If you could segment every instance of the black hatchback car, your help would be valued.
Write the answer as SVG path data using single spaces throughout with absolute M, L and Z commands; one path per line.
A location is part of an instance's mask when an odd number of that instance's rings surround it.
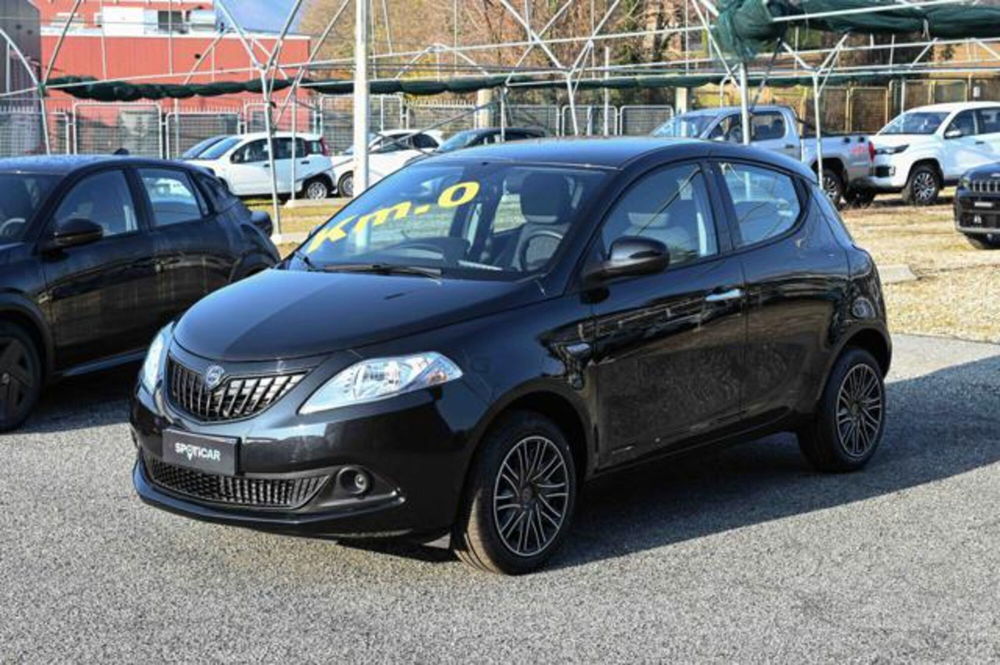
M 16 428 L 28 416 L 46 381 L 141 360 L 157 330 L 207 293 L 275 264 L 279 257 L 269 237 L 271 223 L 266 214 L 254 216 L 209 174 L 176 163 L 115 157 L 67 156 L 0 159 L 0 431 Z
M 145 361 L 130 416 L 139 454 L 132 479 L 142 500 L 164 509 L 204 520 L 273 531 L 339 537 L 401 536 L 434 539 L 447 534 L 456 553 L 471 565 L 508 574 L 539 567 L 566 537 L 582 482 L 641 461 L 784 430 L 796 431 L 806 459 L 822 471 L 850 471 L 866 465 L 881 439 L 885 422 L 884 378 L 891 356 L 879 279 L 872 258 L 853 242 L 810 172 L 791 160 L 762 151 L 708 142 L 619 139 L 527 142 L 466 150 L 420 162 L 383 180 L 324 224 L 280 267 L 211 295 L 161 332 Z

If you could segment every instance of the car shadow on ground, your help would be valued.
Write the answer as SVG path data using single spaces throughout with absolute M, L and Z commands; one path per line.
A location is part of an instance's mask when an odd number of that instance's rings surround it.
M 66 379 L 46 387 L 38 404 L 26 423 L 13 434 L 40 434 L 67 431 L 85 427 L 104 426 L 127 422 L 128 416 L 128 399 L 138 377 L 139 364 L 131 363 L 112 370 Z
M 583 489 L 574 526 L 564 547 L 547 567 L 551 570 L 619 557 L 782 518 L 857 502 L 968 472 L 1000 461 L 1000 410 L 1000 355 L 888 384 L 888 427 L 879 451 L 864 471 L 847 474 L 824 474 L 813 471 L 799 454 L 795 436 L 780 434 L 699 457 L 655 461 L 596 480 Z M 353 543 L 349 545 L 379 553 L 434 562 L 454 561 L 446 550 L 401 543 Z

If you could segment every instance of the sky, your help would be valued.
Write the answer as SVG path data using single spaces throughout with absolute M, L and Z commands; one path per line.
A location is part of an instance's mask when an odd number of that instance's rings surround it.
M 284 21 L 293 4 L 293 0 L 230 0 L 227 5 L 245 28 L 258 30 L 280 31 Z M 299 14 L 303 14 L 301 8 Z

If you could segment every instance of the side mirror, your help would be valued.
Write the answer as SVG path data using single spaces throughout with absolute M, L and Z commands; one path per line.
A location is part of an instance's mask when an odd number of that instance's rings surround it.
M 964 136 L 964 132 L 959 128 L 950 128 L 945 132 L 944 137 L 947 139 L 951 139 L 960 138 Z
M 262 232 L 269 237 L 273 234 L 273 223 L 269 214 L 264 211 L 253 211 L 250 218 L 251 224 Z
M 96 242 L 103 237 L 103 227 L 90 220 L 83 218 L 70 218 L 57 224 L 51 237 L 42 243 L 42 250 L 47 251 L 54 251 Z
M 669 264 L 669 253 L 665 244 L 654 239 L 630 236 L 623 236 L 612 243 L 609 254 L 609 258 L 586 273 L 586 282 L 597 282 L 617 277 L 657 273 L 666 269 Z

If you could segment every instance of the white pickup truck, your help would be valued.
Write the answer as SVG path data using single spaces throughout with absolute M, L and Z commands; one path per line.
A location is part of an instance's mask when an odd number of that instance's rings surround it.
M 850 200 L 867 195 L 868 190 L 857 187 L 869 176 L 873 154 L 868 138 L 860 134 L 826 134 L 822 134 L 823 188 L 832 202 L 839 205 L 845 197 Z M 790 107 L 769 105 L 753 107 L 751 118 L 751 144 L 757 147 L 782 153 L 799 160 L 817 170 L 816 139 L 799 131 L 800 124 L 809 134 L 815 134 L 811 125 L 800 120 Z M 677 115 L 653 131 L 653 136 L 670 137 L 688 137 L 742 143 L 742 126 L 739 106 L 701 109 Z
M 1000 102 L 962 102 L 930 105 L 907 110 L 890 122 L 871 139 L 875 149 L 873 171 L 866 184 L 872 189 L 881 192 L 901 192 L 904 201 L 916 205 L 934 204 L 942 187 L 957 183 L 964 173 L 971 169 L 1000 161 Z

